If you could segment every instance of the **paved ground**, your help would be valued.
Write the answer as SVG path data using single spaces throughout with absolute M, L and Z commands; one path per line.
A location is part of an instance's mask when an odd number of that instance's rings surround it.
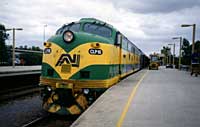
M 1 66 L 0 69 L 0 77 L 12 76 L 19 75 L 23 75 L 36 74 L 41 73 L 41 65 L 37 65 L 35 66 L 15 66 L 14 68 L 11 66 Z
M 161 67 L 158 71 L 156 70 L 143 70 L 137 73 L 130 76 L 117 85 L 112 87 L 104 94 L 87 110 L 79 117 L 79 119 L 72 124 L 72 127 L 115 127 L 113 126 L 122 127 L 186 127 L 196 127 L 200 126 L 200 109 L 199 111 L 200 103 L 200 76 L 198 77 L 190 76 L 190 72 L 180 71 L 173 69 L 166 69 Z
M 41 70 L 41 65 L 38 65 L 34 66 L 15 66 L 14 68 L 11 66 L 1 66 L 0 69 L 0 73 L 4 73 L 15 72 L 28 71 Z

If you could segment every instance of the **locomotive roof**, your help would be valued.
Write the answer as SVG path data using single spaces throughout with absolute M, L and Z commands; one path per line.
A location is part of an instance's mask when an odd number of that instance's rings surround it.
M 87 22 L 100 24 L 110 27 L 110 28 L 116 30 L 114 31 L 119 31 L 111 25 L 106 23 L 106 22 L 100 20 L 95 18 L 82 18 L 78 21 L 81 22 Z

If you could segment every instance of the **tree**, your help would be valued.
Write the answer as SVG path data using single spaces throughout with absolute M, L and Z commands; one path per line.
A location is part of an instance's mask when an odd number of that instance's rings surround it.
M 200 53 L 200 41 L 198 39 L 195 43 L 195 49 L 197 53 Z
M 187 39 L 183 38 L 183 41 L 182 52 L 183 50 L 182 55 L 182 59 L 181 63 L 185 65 L 190 65 L 191 63 L 191 53 L 192 45 L 190 45 L 190 43 Z
M 191 56 L 191 51 L 190 42 L 186 39 L 184 37 L 183 42 L 182 50 L 185 52 L 183 52 L 183 56 Z
M 163 46 L 163 49 L 161 49 L 161 54 L 165 54 L 163 55 L 167 56 L 171 54 L 170 52 L 170 48 L 168 47 Z
M 169 55 L 170 56 L 171 55 L 170 48 L 168 47 L 163 46 L 163 49 L 161 49 L 161 54 L 165 54 L 163 55 L 165 56 L 164 63 L 167 63 L 167 59 Z
M 26 46 L 25 44 L 24 49 L 27 50 L 28 48 L 27 44 Z
M 8 63 L 8 55 L 5 43 L 6 38 L 7 40 L 8 35 L 6 34 L 6 30 L 4 25 L 0 24 L 0 65 L 3 65 Z

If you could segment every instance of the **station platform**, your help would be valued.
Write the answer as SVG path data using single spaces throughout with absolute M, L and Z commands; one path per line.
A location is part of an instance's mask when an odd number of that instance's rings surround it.
M 191 76 L 189 72 L 166 68 L 160 66 L 159 70 L 142 70 L 128 77 L 109 89 L 94 102 L 70 127 L 196 127 L 200 126 L 200 78 L 198 77 Z
M 37 74 L 41 73 L 41 65 L 37 65 L 35 66 L 15 66 L 14 68 L 11 66 L 1 66 L 0 69 L 0 77 L 11 76 L 21 75 L 32 74 Z

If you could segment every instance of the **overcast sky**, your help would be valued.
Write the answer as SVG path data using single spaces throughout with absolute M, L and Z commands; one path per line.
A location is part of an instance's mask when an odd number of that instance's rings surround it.
M 192 27 L 185 28 L 179 27 L 183 24 L 197 24 L 196 36 L 196 40 L 200 40 L 200 0 L 0 0 L 0 23 L 5 25 L 6 28 L 10 28 L 17 27 L 23 28 L 23 31 L 16 31 L 16 45 L 19 46 L 21 45 L 36 46 L 43 48 L 43 37 L 44 25 L 47 24 L 45 31 L 46 39 L 53 35 L 57 29 L 65 23 L 69 23 L 73 21 L 77 21 L 81 18 L 86 17 L 91 17 L 99 19 L 104 21 L 112 25 L 124 34 L 131 41 L 145 53 L 148 55 L 154 52 L 160 52 L 163 46 L 167 46 L 167 44 L 172 43 L 176 43 L 176 54 L 178 55 L 179 40 L 172 40 L 172 37 L 179 36 L 186 37 L 191 43 L 192 37 Z M 8 44 L 12 44 L 12 36 L 7 43 Z M 11 35 L 13 34 L 9 32 Z

